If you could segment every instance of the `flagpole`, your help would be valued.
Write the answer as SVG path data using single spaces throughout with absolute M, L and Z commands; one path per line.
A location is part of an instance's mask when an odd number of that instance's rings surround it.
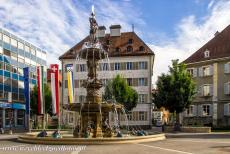
M 42 103 L 43 107 L 43 129 L 45 130 L 46 129 L 45 124 L 45 117 L 46 119 L 45 115 L 46 117 L 45 110 L 45 89 L 44 85 L 45 87 L 44 82 L 44 66 L 41 66 L 42 71 L 41 69 L 42 74 L 41 78 L 42 76 L 42 89 L 43 87 L 42 91 L 43 95 L 42 94 L 43 98 L 43 105 Z
M 59 104 L 58 113 L 58 130 L 61 130 L 61 124 L 60 126 L 61 122 L 61 119 L 60 114 L 61 116 L 60 109 L 60 105 L 59 92 L 60 92 L 59 85 L 59 66 L 58 68 L 57 72 L 58 70 L 57 76 L 58 74 L 58 86 L 57 84 L 58 88 L 58 95 L 57 93 L 58 97 L 58 106 Z M 62 107 L 62 106 L 61 105 L 61 107 Z

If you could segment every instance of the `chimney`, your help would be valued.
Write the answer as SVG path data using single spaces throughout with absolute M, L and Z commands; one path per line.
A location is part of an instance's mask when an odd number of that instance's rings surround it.
M 110 36 L 120 36 L 121 34 L 120 29 L 121 31 L 121 26 L 119 25 L 111 25 L 110 28 Z
M 213 35 L 216 36 L 221 32 L 217 31 L 215 31 L 217 32 Z
M 99 26 L 97 31 L 96 35 L 98 38 L 102 37 L 106 37 L 105 36 L 106 27 L 104 26 Z

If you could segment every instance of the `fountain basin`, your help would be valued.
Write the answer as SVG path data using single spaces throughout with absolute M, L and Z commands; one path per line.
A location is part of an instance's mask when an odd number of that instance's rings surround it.
M 83 59 L 87 59 L 89 58 L 97 60 L 105 59 L 107 56 L 107 51 L 106 53 L 103 49 L 102 51 L 102 48 L 88 47 L 90 48 L 85 48 L 81 49 L 79 54 L 79 58 Z
M 51 132 L 49 132 L 48 131 L 48 137 L 37 137 L 38 132 L 33 132 L 35 133 L 27 133 L 26 135 L 22 135 L 18 137 L 18 141 L 26 143 L 38 144 L 53 145 L 102 145 L 115 144 L 134 143 L 139 143 L 146 142 L 157 141 L 166 139 L 165 134 L 159 133 L 154 134 L 145 136 L 134 136 L 122 137 L 102 138 L 73 138 L 71 134 L 62 135 L 63 138 L 52 138 L 49 134 L 51 134 Z

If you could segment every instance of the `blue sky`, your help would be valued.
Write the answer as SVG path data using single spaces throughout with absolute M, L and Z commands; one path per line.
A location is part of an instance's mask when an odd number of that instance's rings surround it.
M 35 0 L 0 0 L 0 26 L 9 30 L 48 51 L 48 63 L 57 63 L 59 56 L 82 39 L 87 35 L 89 26 L 88 19 L 91 9 L 91 4 L 95 5 L 96 16 L 99 24 L 104 25 L 108 28 L 111 24 L 121 24 L 123 31 L 131 31 L 133 23 L 135 26 L 135 31 L 149 46 L 156 53 L 153 80 L 155 82 L 159 74 L 167 72 L 172 59 L 179 59 L 182 61 L 194 52 L 206 42 L 213 37 L 215 32 L 223 30 L 226 26 L 230 24 L 230 0 L 93 0 Z

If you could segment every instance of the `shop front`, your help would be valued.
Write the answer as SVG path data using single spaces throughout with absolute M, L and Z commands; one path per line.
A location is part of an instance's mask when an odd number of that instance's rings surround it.
M 24 104 L 16 103 L 12 103 L 0 102 L 0 128 L 2 128 L 6 130 L 11 129 L 16 129 L 25 128 L 25 106 Z

